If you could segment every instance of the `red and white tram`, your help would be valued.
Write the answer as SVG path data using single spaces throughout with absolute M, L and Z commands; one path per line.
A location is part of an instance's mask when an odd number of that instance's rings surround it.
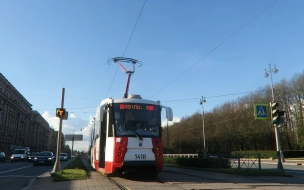
M 91 165 L 97 170 L 105 174 L 133 171 L 147 171 L 156 174 L 162 171 L 163 163 L 163 146 L 162 139 L 161 116 L 161 110 L 165 111 L 166 117 L 169 121 L 172 121 L 173 117 L 172 109 L 161 105 L 159 101 L 154 101 L 142 99 L 140 95 L 129 95 L 127 98 L 115 99 L 110 98 L 103 100 L 97 109 L 93 133 L 93 144 L 91 152 Z M 135 127 L 138 122 L 142 123 L 140 127 Z

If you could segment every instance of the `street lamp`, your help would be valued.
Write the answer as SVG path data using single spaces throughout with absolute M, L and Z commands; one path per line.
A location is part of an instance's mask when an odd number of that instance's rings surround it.
M 281 150 L 279 137 L 278 130 L 278 126 L 276 124 L 272 124 L 274 125 L 276 141 L 276 145 L 278 157 L 278 162 L 277 169 L 279 170 L 283 170 L 283 166 L 282 164 L 281 155 L 283 158 L 283 154 Z M 265 69 L 265 78 L 268 78 L 270 74 L 271 84 L 272 100 L 273 103 L 275 101 L 274 90 L 272 77 L 272 73 L 275 73 L 275 75 L 278 71 L 278 69 L 276 69 L 276 65 L 274 65 L 274 68 L 272 68 L 270 62 L 269 65 L 269 70 Z M 272 119 L 272 115 L 271 113 L 271 117 Z
M 203 150 L 204 154 L 204 158 L 208 157 L 207 156 L 206 150 L 205 135 L 204 120 L 204 103 L 206 102 L 205 97 L 202 96 L 202 99 L 200 101 L 200 105 L 202 105 L 202 113 L 203 127 L 203 146 L 204 146 Z

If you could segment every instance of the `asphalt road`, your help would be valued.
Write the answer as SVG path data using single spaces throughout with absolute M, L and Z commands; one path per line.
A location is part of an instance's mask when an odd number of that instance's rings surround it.
M 53 169 L 53 166 L 37 166 L 33 167 L 31 163 L 26 162 L 22 162 L 12 163 L 8 161 L 4 162 L 6 163 L 0 163 L 0 189 L 3 190 L 20 190 L 26 187 L 30 181 L 30 180 L 46 173 L 50 173 Z M 66 162 L 61 162 L 62 167 L 70 161 Z
M 287 160 L 284 162 L 282 162 L 283 170 L 287 173 L 295 176 L 304 177 L 304 165 L 297 165 L 300 163 L 304 163 L 304 159 L 303 161 L 295 161 Z M 276 161 L 270 161 L 264 160 L 262 161 L 261 162 L 261 169 L 264 170 L 271 170 L 278 169 L 278 162 Z

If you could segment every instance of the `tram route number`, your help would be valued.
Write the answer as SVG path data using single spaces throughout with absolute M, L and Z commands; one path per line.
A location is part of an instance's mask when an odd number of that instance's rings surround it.
M 135 154 L 135 159 L 140 159 L 141 160 L 146 159 L 146 154 Z

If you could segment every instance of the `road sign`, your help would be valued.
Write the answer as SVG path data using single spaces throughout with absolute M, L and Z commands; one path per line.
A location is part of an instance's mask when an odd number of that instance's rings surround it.
M 65 141 L 82 141 L 83 139 L 83 135 L 76 134 L 72 135 L 74 134 L 66 134 L 65 137 Z
M 267 104 L 254 104 L 254 111 L 255 119 L 258 120 L 268 120 L 269 118 L 269 113 L 268 108 L 269 110 L 269 105 Z

